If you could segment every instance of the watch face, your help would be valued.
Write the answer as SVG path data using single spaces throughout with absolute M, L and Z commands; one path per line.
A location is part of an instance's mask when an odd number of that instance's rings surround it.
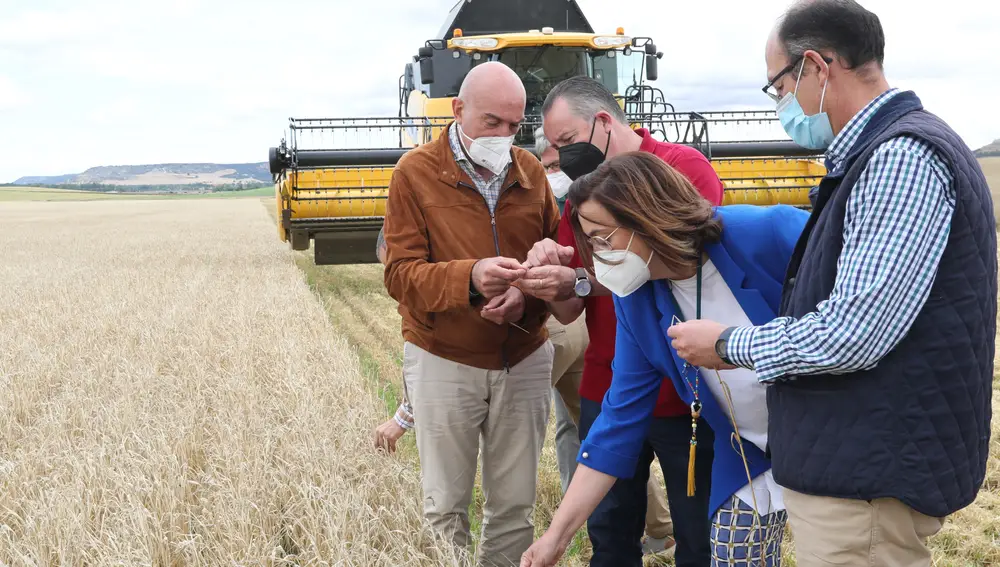
M 588 279 L 578 279 L 575 285 L 575 291 L 578 296 L 586 296 L 590 293 L 592 288 L 591 283 Z

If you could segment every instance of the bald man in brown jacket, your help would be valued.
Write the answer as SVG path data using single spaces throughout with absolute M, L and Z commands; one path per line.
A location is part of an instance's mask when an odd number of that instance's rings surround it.
M 415 431 L 421 465 L 425 519 L 459 548 L 466 549 L 470 540 L 468 513 L 481 448 L 483 490 L 485 497 L 480 565 L 516 565 L 533 540 L 533 512 L 538 466 L 549 410 L 553 348 L 546 331 L 547 308 L 543 300 L 525 296 L 515 284 L 525 273 L 520 264 L 536 241 L 556 237 L 559 213 L 541 164 L 530 152 L 510 145 L 524 117 L 525 91 L 520 79 L 502 63 L 483 63 L 469 72 L 453 105 L 455 119 L 437 139 L 407 153 L 396 167 L 390 185 L 384 228 L 387 251 L 385 284 L 389 294 L 399 303 L 404 341 L 403 373 L 416 424 Z

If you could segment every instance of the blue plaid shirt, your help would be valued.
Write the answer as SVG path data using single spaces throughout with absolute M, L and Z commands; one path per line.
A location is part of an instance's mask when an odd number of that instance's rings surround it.
M 843 244 L 833 291 L 814 311 L 800 318 L 781 317 L 759 327 L 740 327 L 730 335 L 726 355 L 738 366 L 754 369 L 760 382 L 771 382 L 784 377 L 823 374 L 843 374 L 871 369 L 899 343 L 911 326 L 928 297 L 948 239 L 956 198 L 952 175 L 946 164 L 927 143 L 907 135 L 889 140 L 876 149 L 848 199 L 844 224 Z M 848 122 L 831 144 L 826 155 L 831 170 L 836 172 L 874 113 L 899 92 L 893 88 L 871 102 Z

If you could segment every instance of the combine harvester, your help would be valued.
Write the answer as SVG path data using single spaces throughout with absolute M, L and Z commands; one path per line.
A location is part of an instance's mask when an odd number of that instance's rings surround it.
M 290 119 L 288 139 L 269 151 L 269 167 L 275 179 L 279 237 L 297 251 L 313 246 L 316 265 L 376 263 L 375 244 L 383 220 L 389 183 L 394 165 L 407 150 L 436 138 L 452 119 L 451 103 L 469 69 L 485 61 L 499 61 L 511 67 L 521 77 L 527 92 L 526 120 L 514 143 L 531 149 L 534 130 L 541 125 L 540 109 L 548 92 L 562 80 L 581 74 L 597 79 L 615 93 L 634 128 L 645 127 L 658 139 L 693 146 L 709 158 L 725 185 L 724 203 L 781 204 L 809 207 L 808 192 L 825 173 L 819 154 L 790 142 L 772 111 L 710 112 L 677 112 L 660 90 L 648 84 L 657 79 L 657 63 L 661 56 L 651 38 L 626 36 L 621 27 L 613 34 L 595 34 L 575 0 L 459 0 L 436 39 L 425 42 L 399 79 L 399 111 L 397 117 Z

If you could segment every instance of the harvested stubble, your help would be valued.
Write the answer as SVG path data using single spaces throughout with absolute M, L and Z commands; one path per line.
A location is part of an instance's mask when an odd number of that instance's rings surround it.
M 418 472 L 410 462 L 375 454 L 369 446 L 371 426 L 385 414 L 384 404 L 361 384 L 358 362 L 306 284 L 258 200 L 55 203 L 12 203 L 0 209 L 3 242 L 0 248 L 0 544 L 0 564 L 21 565 L 439 565 L 453 563 L 421 523 Z

